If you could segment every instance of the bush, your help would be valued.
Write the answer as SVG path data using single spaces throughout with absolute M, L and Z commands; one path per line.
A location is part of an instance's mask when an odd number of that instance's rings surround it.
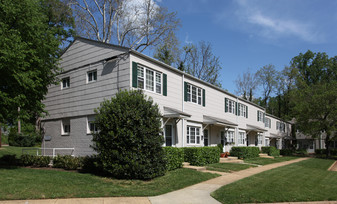
M 185 147 L 184 150 L 184 160 L 185 162 L 189 162 L 192 165 L 198 166 L 202 166 L 213 163 L 218 163 L 220 158 L 220 152 L 218 147 Z
M 104 171 L 102 165 L 98 156 L 97 155 L 93 155 L 91 156 L 87 156 L 82 158 L 82 171 L 84 172 L 91 173 L 99 175 L 104 174 Z
M 38 135 L 34 130 L 33 132 L 29 130 L 24 131 L 21 134 L 17 133 L 17 129 L 18 128 L 14 127 L 10 129 L 8 136 L 8 142 L 10 146 L 27 147 L 31 147 L 35 145 L 37 140 Z
M 16 157 L 16 155 L 12 155 L 11 154 L 7 155 L 3 155 L 1 158 L 0 156 L 0 165 L 5 166 L 15 166 L 19 164 L 20 162 Z
M 266 147 L 268 146 L 264 147 L 261 148 L 262 152 L 262 153 L 266 153 L 270 156 L 275 156 L 273 157 L 277 156 L 280 156 L 280 149 L 279 151 L 276 147 L 270 146 Z
M 6 135 L 2 134 L 1 137 L 1 144 L 3 145 L 4 144 L 8 144 L 8 135 Z
M 223 145 L 222 144 L 218 144 L 217 146 L 219 149 L 220 153 L 223 153 Z
M 184 161 L 184 152 L 183 148 L 169 147 L 163 147 L 164 151 L 166 160 L 166 167 L 168 171 L 175 170 L 173 169 L 181 168 Z
M 31 155 L 23 154 L 20 159 L 22 164 L 25 166 L 43 167 L 48 167 L 51 160 L 52 159 L 48 156 L 41 156 Z
M 98 153 L 104 168 L 107 172 L 111 173 L 113 177 L 119 178 L 136 179 L 151 179 L 165 174 L 166 170 L 166 163 L 164 151 L 162 147 L 164 139 L 161 133 L 161 115 L 159 111 L 158 105 L 154 104 L 152 100 L 148 100 L 144 94 L 139 90 L 135 91 L 122 91 L 118 93 L 110 100 L 105 100 L 98 109 L 94 110 L 97 114 L 95 123 L 100 131 L 92 135 L 95 149 Z
M 308 154 L 307 150 L 305 149 L 297 149 L 295 152 L 297 155 L 304 156 Z
M 281 155 L 286 156 L 292 156 L 295 152 L 295 150 L 293 149 L 281 149 L 280 152 Z
M 230 153 L 230 155 L 235 156 L 241 159 L 247 159 L 252 158 L 259 157 L 259 155 L 260 151 L 258 147 L 232 147 Z
M 82 166 L 82 158 L 76 157 L 75 157 L 68 155 L 63 156 L 57 155 L 53 160 L 53 167 L 56 168 L 62 168 L 66 170 L 75 170 Z
M 326 155 L 326 149 L 316 149 L 315 152 L 315 154 L 320 155 Z M 330 149 L 330 156 L 337 156 L 337 149 Z

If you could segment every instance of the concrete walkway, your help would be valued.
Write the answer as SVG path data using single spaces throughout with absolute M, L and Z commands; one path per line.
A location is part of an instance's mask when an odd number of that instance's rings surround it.
M 169 204 L 173 203 L 178 204 L 191 204 L 189 203 L 197 204 L 201 204 L 205 203 L 210 204 L 218 204 L 219 202 L 210 196 L 210 193 L 214 191 L 223 186 L 244 178 L 272 169 L 286 165 L 302 161 L 309 158 L 301 158 L 298 159 L 277 163 L 267 165 L 254 168 L 251 168 L 244 170 L 232 173 L 226 173 L 221 176 L 189 187 L 176 191 L 161 195 L 153 197 L 149 197 L 152 204 Z
M 229 184 L 236 181 L 262 172 L 268 170 L 301 161 L 308 159 L 306 158 L 301 158 L 293 160 L 277 163 L 244 170 L 236 172 L 230 173 L 216 172 L 222 175 L 222 176 L 213 179 L 169 193 L 153 197 L 112 197 L 90 198 L 82 198 L 60 199 L 52 199 L 30 200 L 22 200 L 4 201 L 0 201 L 0 204 L 89 204 L 93 203 L 102 204 L 127 204 L 165 204 L 167 203 L 169 204 L 192 203 L 194 204 L 205 203 L 209 204 L 220 203 L 210 196 L 210 193 L 225 185 Z M 323 203 L 321 202 L 310 202 L 313 203 Z M 336 203 L 335 201 L 330 203 Z

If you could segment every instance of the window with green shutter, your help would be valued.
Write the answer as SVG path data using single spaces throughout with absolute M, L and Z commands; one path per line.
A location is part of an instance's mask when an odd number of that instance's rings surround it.
M 137 84 L 138 80 L 138 75 L 137 77 L 138 69 L 138 64 L 136 62 L 132 62 L 132 87 L 137 88 L 138 86 L 138 82 Z
M 184 82 L 184 101 L 189 102 L 195 103 L 196 104 L 205 106 L 205 90 L 196 86 L 193 85 L 187 82 Z
M 167 75 L 165 74 L 163 74 L 163 95 L 166 96 L 167 96 Z

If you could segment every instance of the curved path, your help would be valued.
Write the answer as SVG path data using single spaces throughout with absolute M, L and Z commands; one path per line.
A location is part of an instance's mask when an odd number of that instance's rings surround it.
M 165 194 L 153 197 L 149 197 L 152 204 L 170 204 L 174 203 L 179 204 L 187 204 L 191 203 L 196 204 L 200 204 L 204 203 L 211 204 L 218 204 L 219 202 L 209 195 L 214 191 L 223 186 L 244 178 L 272 169 L 294 163 L 302 161 L 309 158 L 301 158 L 292 160 L 278 163 L 276 163 L 267 165 L 254 168 L 250 168 L 245 170 L 240 171 L 231 173 L 226 173 L 219 177 L 191 186 L 187 187 L 183 189 L 172 192 Z

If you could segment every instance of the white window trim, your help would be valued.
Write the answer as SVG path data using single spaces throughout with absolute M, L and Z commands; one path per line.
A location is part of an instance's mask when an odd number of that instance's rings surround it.
M 263 145 L 263 134 L 262 133 L 258 133 L 257 136 L 257 145 Z
M 149 92 L 161 95 L 163 94 L 163 73 L 147 67 L 138 64 L 137 71 L 137 85 L 138 89 L 141 89 L 145 91 L 149 91 Z M 153 90 L 147 89 L 146 86 L 147 77 L 146 72 L 148 70 L 153 72 Z M 157 93 L 156 89 L 157 87 L 157 83 L 156 79 L 158 73 L 160 76 L 161 81 L 160 86 L 160 93 Z M 143 77 L 140 77 L 138 74 L 138 70 L 139 68 L 143 68 Z M 143 87 L 139 87 L 138 78 L 143 78 Z
M 61 135 L 66 135 L 64 136 L 69 135 L 70 135 L 71 130 L 71 126 L 70 119 L 62 119 L 61 122 Z M 65 125 L 69 125 L 69 132 L 65 132 Z
M 228 99 L 224 101 L 226 101 L 225 107 L 226 105 L 225 110 L 227 106 L 227 113 L 229 113 L 236 114 L 236 110 L 235 105 L 236 102 L 233 100 L 229 98 L 225 98 Z
M 90 127 L 90 122 L 94 121 L 95 119 L 95 115 L 89 115 L 91 116 L 87 116 L 87 133 L 88 135 L 92 135 L 93 132 L 91 132 Z M 94 133 L 98 132 L 98 130 L 96 131 L 94 131 Z
M 97 72 L 97 68 L 96 70 L 92 70 L 87 72 L 87 83 L 92 83 L 96 82 L 98 77 Z M 96 72 L 96 79 L 91 79 L 93 80 L 89 81 L 89 74 L 94 73 Z
M 246 132 L 244 131 L 239 131 L 238 134 L 238 146 L 246 146 L 247 138 Z M 243 134 L 243 143 L 240 143 L 240 136 L 241 138 L 240 134 Z
M 188 96 L 187 98 L 187 102 L 189 102 L 194 104 L 201 105 L 202 107 L 203 99 L 203 93 L 202 95 L 203 89 L 199 87 L 189 83 L 187 83 L 187 91 L 186 91 Z M 195 98 L 196 96 L 196 102 L 193 102 L 192 98 L 193 94 L 192 95 L 193 91 L 192 91 L 194 87 L 196 91 Z M 200 96 L 199 94 L 200 92 Z
M 264 123 L 265 122 L 264 119 L 263 115 L 264 117 L 264 112 L 259 110 L 258 111 L 257 115 L 258 113 L 258 122 L 263 122 Z
M 239 103 L 238 105 L 239 111 L 240 112 L 239 116 L 242 116 L 246 118 L 247 116 L 247 111 L 246 113 L 247 107 L 247 106 L 243 104 Z
M 61 86 L 61 91 L 62 89 L 66 89 L 70 88 L 70 77 L 64 77 L 63 79 L 62 77 Z M 64 80 L 68 80 L 68 83 L 65 83 L 68 85 L 66 87 L 62 86 L 64 85 L 63 81 L 64 83 Z
M 171 135 L 172 133 L 171 138 L 172 145 L 171 145 L 172 147 L 176 146 L 174 144 L 175 140 L 174 142 L 174 127 L 173 123 L 169 122 L 170 123 L 165 124 L 163 134 L 164 132 L 164 137 L 165 141 L 164 139 L 164 145 L 162 146 L 166 146 L 166 125 L 170 125 L 171 127 Z
M 186 142 L 187 146 L 202 146 L 203 143 L 201 139 L 202 139 L 202 127 L 199 125 L 191 124 L 187 124 L 186 127 Z M 191 129 L 187 130 L 189 128 L 196 128 L 195 130 L 195 142 L 193 143 L 191 143 Z M 197 133 L 196 129 L 199 129 L 199 135 L 196 134 Z M 197 137 L 199 137 L 199 143 L 197 143 Z

